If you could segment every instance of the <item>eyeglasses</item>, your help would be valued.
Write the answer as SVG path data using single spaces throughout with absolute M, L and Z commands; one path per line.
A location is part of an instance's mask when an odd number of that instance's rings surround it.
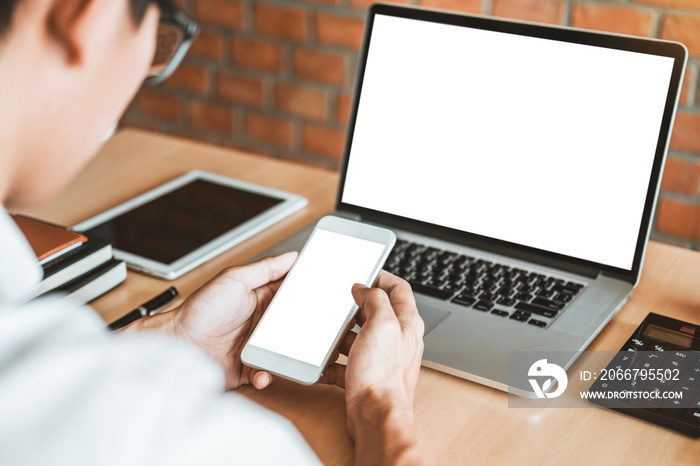
M 160 83 L 170 76 L 181 62 L 195 37 L 199 28 L 197 22 L 187 16 L 170 0 L 158 0 L 157 3 L 161 13 L 157 34 L 157 41 L 154 58 L 145 80 L 147 84 L 154 85 Z

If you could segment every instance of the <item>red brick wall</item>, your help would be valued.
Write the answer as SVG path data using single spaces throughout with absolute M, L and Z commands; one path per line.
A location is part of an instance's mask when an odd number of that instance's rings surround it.
M 141 90 L 125 116 L 123 123 L 243 149 L 262 154 L 337 169 L 342 155 L 358 50 L 361 44 L 365 11 L 371 1 L 365 0 L 182 0 L 187 8 L 201 22 L 202 30 L 185 61 L 171 79 L 159 87 Z M 685 78 L 652 237 L 696 249 L 700 247 L 700 0 L 404 0 L 396 2 L 418 5 L 681 41 L 685 43 L 691 54 Z

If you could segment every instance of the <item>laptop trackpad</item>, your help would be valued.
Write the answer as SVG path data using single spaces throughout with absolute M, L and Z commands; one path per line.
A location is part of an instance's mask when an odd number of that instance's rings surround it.
M 421 303 L 417 303 L 419 312 L 424 322 L 425 326 L 425 331 L 424 336 L 427 336 L 433 329 L 450 315 L 450 312 L 427 305 Z

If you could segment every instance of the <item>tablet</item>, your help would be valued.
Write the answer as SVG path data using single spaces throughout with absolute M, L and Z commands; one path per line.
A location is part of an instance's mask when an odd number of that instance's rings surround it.
M 131 269 L 165 279 L 174 279 L 304 207 L 308 201 L 303 196 L 262 186 L 207 172 L 194 170 L 76 225 L 71 229 L 85 234 L 89 238 L 103 238 L 112 244 L 115 257 L 125 261 Z

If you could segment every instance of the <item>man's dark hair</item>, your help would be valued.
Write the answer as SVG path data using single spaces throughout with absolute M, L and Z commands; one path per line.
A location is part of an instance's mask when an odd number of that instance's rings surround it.
M 12 22 L 12 19 L 17 7 L 22 0 L 0 0 L 0 39 L 6 34 L 10 27 Z M 153 0 L 129 0 L 133 19 L 134 19 L 136 25 L 139 25 L 144 16 L 149 5 L 155 1 Z

